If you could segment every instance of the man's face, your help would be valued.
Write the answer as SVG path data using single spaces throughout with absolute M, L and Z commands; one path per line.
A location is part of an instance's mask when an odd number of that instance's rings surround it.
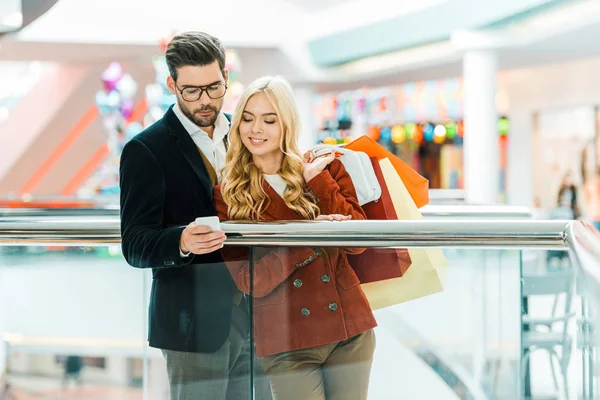
M 223 105 L 224 97 L 216 98 L 211 97 L 217 97 L 224 93 L 225 87 L 228 77 L 228 71 L 224 70 L 224 76 L 217 61 L 211 64 L 203 66 L 184 66 L 177 69 L 177 79 L 176 83 L 170 75 L 167 80 L 167 84 L 171 93 L 176 94 L 178 104 L 183 113 L 199 127 L 209 127 L 214 125 Z M 201 91 L 199 88 L 203 88 L 208 90 L 202 91 L 200 98 L 197 98 Z

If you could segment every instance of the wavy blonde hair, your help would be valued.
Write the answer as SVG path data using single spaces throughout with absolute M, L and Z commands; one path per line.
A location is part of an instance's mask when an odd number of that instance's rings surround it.
M 306 219 L 314 219 L 320 214 L 319 209 L 312 199 L 304 192 L 303 163 L 303 158 L 298 146 L 298 139 L 300 132 L 300 123 L 297 108 L 292 90 L 287 81 L 279 76 L 271 77 L 267 76 L 254 81 L 244 90 L 236 106 L 229 135 L 230 147 L 227 153 L 222 186 L 222 193 L 224 201 L 228 206 L 228 219 L 244 221 L 253 220 L 261 220 L 263 211 L 269 204 L 269 199 L 263 188 L 263 173 L 253 162 L 252 155 L 242 142 L 239 129 L 242 119 L 242 115 L 250 98 L 259 93 L 263 93 L 276 111 L 281 132 L 280 149 L 284 155 L 282 164 L 279 174 L 288 186 L 283 198 L 288 207 Z

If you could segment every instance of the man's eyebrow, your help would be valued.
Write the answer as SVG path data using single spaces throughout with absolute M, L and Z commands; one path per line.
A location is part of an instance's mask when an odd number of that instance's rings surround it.
M 189 85 L 182 85 L 182 87 L 183 89 L 188 88 L 203 88 L 215 85 L 215 84 L 222 83 L 221 79 L 206 85 L 201 86 Z

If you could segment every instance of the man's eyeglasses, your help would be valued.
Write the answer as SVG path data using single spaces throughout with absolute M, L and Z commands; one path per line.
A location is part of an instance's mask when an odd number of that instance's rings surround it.
M 198 100 L 202 97 L 204 90 L 211 99 L 218 99 L 224 97 L 226 93 L 227 88 L 226 84 L 221 82 L 201 87 L 185 87 L 182 89 L 176 86 L 177 89 L 180 93 L 183 99 L 188 102 L 193 102 Z

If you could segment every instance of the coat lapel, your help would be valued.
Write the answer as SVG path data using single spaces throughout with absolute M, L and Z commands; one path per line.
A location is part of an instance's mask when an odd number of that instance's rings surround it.
M 285 202 L 281 197 L 269 183 L 263 178 L 263 187 L 270 201 L 268 206 L 263 213 L 266 219 L 271 220 L 299 220 L 304 218 L 298 214 L 294 211 L 288 208 L 287 204 Z
M 191 167 L 194 172 L 200 180 L 203 186 L 212 194 L 212 188 L 208 172 L 201 158 L 198 148 L 193 140 L 174 113 L 171 107 L 166 113 L 164 118 L 166 119 L 170 132 L 175 138 L 177 146 L 182 153 L 184 157 Z

